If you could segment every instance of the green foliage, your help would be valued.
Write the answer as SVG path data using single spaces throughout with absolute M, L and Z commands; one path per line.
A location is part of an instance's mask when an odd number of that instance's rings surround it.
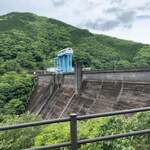
M 135 64 L 137 67 L 146 67 L 144 66 L 149 67 L 150 65 L 150 47 L 148 46 L 146 46 L 141 49 L 140 50 L 134 58 Z
M 20 71 L 21 73 L 21 69 L 22 70 L 20 65 L 18 64 L 16 60 L 8 60 L 2 63 L 0 63 L 1 64 L 0 69 L 0 74 L 4 74 L 6 72 L 15 71 L 19 73 Z
M 22 73 L 18 74 L 14 72 L 9 72 L 2 75 L 0 77 L 0 113 L 7 114 L 20 114 L 24 112 L 25 111 L 26 103 L 27 103 L 26 101 L 29 95 L 33 84 L 31 76 L 26 74 L 27 73 Z
M 148 112 L 146 113 L 139 113 L 136 115 L 131 116 L 133 117 L 122 116 L 118 117 L 110 117 L 85 121 L 79 122 L 78 125 L 78 139 L 83 139 L 92 138 L 96 137 L 109 135 L 122 133 L 126 133 L 131 131 L 135 131 L 139 130 L 148 129 L 150 126 L 149 121 L 150 123 L 150 113 Z M 81 145 L 79 149 L 82 150 L 113 150 L 111 149 L 118 150 L 146 150 L 150 149 L 150 144 L 149 140 L 150 137 L 145 135 L 146 136 L 137 136 L 119 139 L 112 140 L 108 141 L 99 142 L 91 144 Z M 35 137 L 35 146 L 60 143 L 69 141 L 70 140 L 69 131 L 69 124 L 65 123 L 61 123 L 63 124 L 51 125 L 50 125 L 42 129 L 39 134 Z M 69 148 L 63 148 L 67 150 Z
M 58 124 L 50 125 L 44 128 L 44 126 L 41 130 L 40 133 L 36 136 L 35 141 L 35 146 L 45 145 L 50 144 L 54 144 L 64 142 L 66 141 L 70 138 L 69 133 L 69 124 L 65 123 L 61 123 L 63 124 Z
M 25 107 L 23 103 L 24 102 L 18 99 L 12 99 L 7 103 L 5 104 L 3 110 L 4 108 L 3 112 L 6 114 L 20 114 L 24 112 L 25 112 Z
M 38 134 L 39 130 L 39 127 L 33 127 L 31 128 L 17 129 L 8 131 L 4 131 L 0 132 L 0 150 L 19 150 L 27 148 L 29 148 L 33 145 L 34 141 L 34 137 Z M 19 116 L 13 115 L 1 115 L 0 118 L 0 126 L 4 126 L 14 124 L 24 123 L 25 122 L 29 122 L 33 121 L 40 120 L 40 118 L 31 114 L 26 113 L 28 114 L 23 114 Z
M 116 68 L 120 69 L 124 68 L 124 69 L 128 68 L 126 69 L 131 68 L 132 68 L 136 67 L 127 60 L 121 60 L 116 63 Z

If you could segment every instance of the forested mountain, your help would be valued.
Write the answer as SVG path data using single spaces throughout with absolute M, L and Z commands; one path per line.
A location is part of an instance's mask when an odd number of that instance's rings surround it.
M 99 35 L 93 34 L 86 30 L 79 29 L 64 23 L 56 20 L 38 16 L 34 14 L 28 13 L 18 13 L 14 12 L 6 15 L 0 16 L 0 74 L 9 71 L 19 71 L 23 69 L 43 69 L 47 67 L 52 65 L 52 61 L 55 56 L 57 51 L 67 47 L 72 47 L 74 50 L 74 59 L 82 59 L 85 66 L 87 66 L 98 69 L 130 68 L 139 67 L 146 67 L 150 65 L 150 47 L 147 45 L 119 39 L 103 35 Z

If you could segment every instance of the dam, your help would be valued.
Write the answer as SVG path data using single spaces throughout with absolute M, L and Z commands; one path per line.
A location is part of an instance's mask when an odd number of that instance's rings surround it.
M 77 113 L 78 115 L 82 115 L 98 113 L 111 111 L 128 109 L 135 108 L 150 106 L 150 70 L 121 70 L 119 71 L 82 71 L 82 76 L 79 78 L 81 83 L 79 90 L 78 88 L 78 93 L 76 92 L 77 88 L 76 73 L 56 74 L 42 74 L 36 76 L 36 83 L 32 95 L 30 96 L 27 109 L 28 111 L 42 116 L 44 119 L 61 118 L 68 116 L 71 113 Z

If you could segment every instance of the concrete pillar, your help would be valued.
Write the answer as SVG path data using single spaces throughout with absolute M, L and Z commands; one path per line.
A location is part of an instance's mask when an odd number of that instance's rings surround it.
M 68 55 L 70 56 L 69 59 L 69 67 L 70 65 L 69 71 L 72 72 L 72 55 Z
M 60 70 L 61 66 L 61 59 L 62 58 L 58 57 L 58 63 L 57 68 L 59 68 Z
M 63 62 L 62 69 L 64 73 L 65 71 L 65 56 L 64 55 L 62 56 Z
M 63 65 L 62 56 L 59 56 L 58 59 L 59 64 L 58 67 L 60 69 L 62 69 L 62 63 Z
M 80 89 L 82 84 L 82 71 L 81 62 L 79 61 L 78 60 L 75 64 L 75 94 L 79 94 Z
M 70 57 L 71 56 L 67 55 L 67 72 L 71 71 L 70 70 L 70 63 L 69 65 L 70 59 L 69 61 Z

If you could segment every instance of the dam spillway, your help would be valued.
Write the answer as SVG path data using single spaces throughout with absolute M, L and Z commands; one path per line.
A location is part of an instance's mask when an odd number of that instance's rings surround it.
M 59 77 L 55 77 L 55 84 L 54 79 L 51 75 L 43 75 L 38 76 L 38 84 L 30 98 L 29 103 L 28 110 L 33 113 L 42 115 L 44 119 L 57 118 L 68 116 L 71 113 L 76 113 L 80 115 L 91 114 L 110 111 L 127 109 L 139 107 L 150 106 L 150 71 L 131 71 L 127 72 L 91 72 L 93 73 L 87 72 L 83 72 L 83 77 L 81 89 L 77 95 L 75 94 L 74 81 L 74 73 L 68 74 L 64 74 Z M 39 92 L 40 88 L 42 91 Z
M 100 81 L 92 80 L 90 81 L 83 81 L 83 86 L 81 90 L 81 93 L 73 99 L 65 114 L 63 115 L 65 116 L 69 115 L 71 112 L 75 112 L 80 115 L 91 114 L 103 112 L 118 110 L 124 109 L 128 109 L 137 107 L 148 106 L 150 103 L 150 92 L 149 94 L 150 88 L 150 83 L 145 83 L 141 82 L 137 83 L 133 82 L 113 81 Z

